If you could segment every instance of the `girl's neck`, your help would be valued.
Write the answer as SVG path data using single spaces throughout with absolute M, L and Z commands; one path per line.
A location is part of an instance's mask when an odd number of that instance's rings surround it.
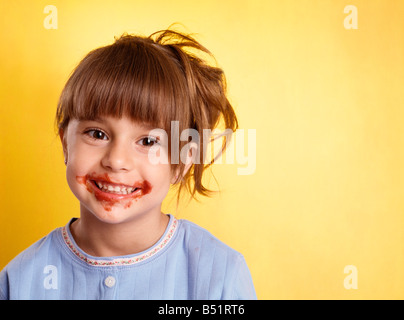
M 81 218 L 73 222 L 70 227 L 71 232 L 74 239 L 78 246 L 87 254 L 98 257 L 124 256 L 139 253 L 153 246 L 161 237 L 164 233 L 169 222 L 169 216 L 161 212 L 154 214 L 149 214 L 127 222 L 117 224 L 105 223 L 96 218 L 93 214 L 81 211 Z

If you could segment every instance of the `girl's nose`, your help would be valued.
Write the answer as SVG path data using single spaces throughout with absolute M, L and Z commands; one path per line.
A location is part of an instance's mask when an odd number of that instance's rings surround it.
M 105 153 L 101 161 L 102 166 L 110 171 L 116 172 L 123 171 L 129 171 L 133 169 L 133 158 L 130 152 L 130 147 L 125 144 L 118 141 L 114 141 L 116 142 L 111 143 Z

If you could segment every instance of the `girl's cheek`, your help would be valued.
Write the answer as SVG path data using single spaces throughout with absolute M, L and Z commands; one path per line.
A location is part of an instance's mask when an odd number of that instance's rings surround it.
M 73 145 L 71 152 L 72 156 L 72 163 L 75 167 L 79 168 L 83 168 L 85 170 L 86 167 L 91 166 L 95 164 L 100 163 L 101 160 L 103 155 L 100 151 L 95 148 L 91 148 L 81 143 L 77 143 L 74 147 Z
M 169 165 L 159 164 L 157 165 L 150 165 L 144 166 L 141 170 L 141 172 L 142 178 L 148 181 L 154 186 L 157 188 L 155 190 L 162 188 L 163 189 L 168 189 L 171 184 L 171 169 Z

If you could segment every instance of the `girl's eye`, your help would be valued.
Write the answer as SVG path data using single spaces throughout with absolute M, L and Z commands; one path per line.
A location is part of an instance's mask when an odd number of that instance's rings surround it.
M 156 138 L 152 137 L 144 137 L 146 138 L 142 138 L 138 143 L 143 146 L 147 147 L 151 147 L 159 142 L 158 141 Z
M 93 130 L 89 130 L 85 133 L 88 135 L 92 138 L 98 140 L 107 140 L 108 138 L 106 134 L 103 131 L 95 129 L 91 129 Z

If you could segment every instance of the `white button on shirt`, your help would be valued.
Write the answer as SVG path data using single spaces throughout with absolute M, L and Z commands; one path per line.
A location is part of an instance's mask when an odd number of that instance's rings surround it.
M 112 276 L 108 276 L 104 281 L 104 283 L 107 287 L 112 288 L 115 284 L 116 283 L 116 279 Z

